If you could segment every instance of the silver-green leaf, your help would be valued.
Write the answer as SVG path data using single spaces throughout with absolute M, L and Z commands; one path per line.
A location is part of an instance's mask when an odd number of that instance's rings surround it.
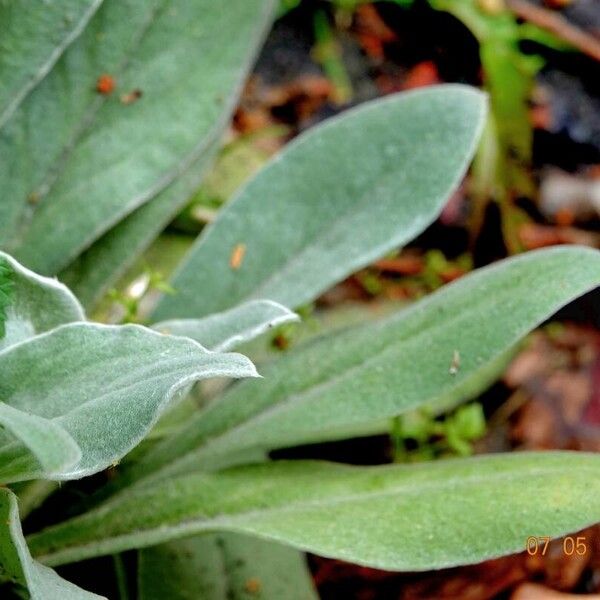
M 186 600 L 192 598 L 201 598 L 205 600 L 275 600 L 317 600 L 316 594 L 302 554 L 291 548 L 275 543 L 241 535 L 225 534 L 203 535 L 159 545 L 140 551 L 138 561 L 138 600 Z
M 352 430 L 424 406 L 439 410 L 469 399 L 497 375 L 499 361 L 529 332 L 574 298 L 600 285 L 600 251 L 573 246 L 541 250 L 505 260 L 474 272 L 417 303 L 382 320 L 317 340 L 289 353 L 262 370 L 265 379 L 233 386 L 220 400 L 192 419 L 182 431 L 159 444 L 131 469 L 131 478 L 146 476 L 160 469 L 166 472 L 182 472 L 201 463 L 209 464 L 216 456 L 245 448 L 275 448 L 325 439 L 348 437 Z
M 206 155 L 202 157 L 192 165 L 171 184 L 148 202 L 129 215 L 95 242 L 64 270 L 60 272 L 59 277 L 77 296 L 85 307 L 93 307 L 98 303 L 113 283 L 117 281 L 146 249 L 183 207 L 200 184 L 206 166 L 212 157 L 212 152 L 207 151 Z
M 40 0 L 15 0 L 0 3 L 0 77 L 0 128 L 10 117 L 30 91 L 45 77 L 68 46 L 79 36 L 88 22 L 103 0 L 55 0 L 50 3 Z
M 119 460 L 145 436 L 165 409 L 195 381 L 212 377 L 255 377 L 256 372 L 251 362 L 242 355 L 210 352 L 190 339 L 162 335 L 140 326 L 106 326 L 83 323 L 65 325 L 0 352 L 0 399 L 13 408 L 53 422 L 66 431 L 80 448 L 82 455 L 77 463 L 57 473 L 46 473 L 26 446 L 7 436 L 0 437 L 0 481 L 16 481 L 35 478 L 71 479 L 93 474 Z
M 162 333 L 172 335 L 189 337 L 197 341 L 207 348 L 214 351 L 227 351 L 244 342 L 249 341 L 261 335 L 268 330 L 279 325 L 300 320 L 297 315 L 280 304 L 267 300 L 250 301 L 232 309 L 200 319 L 174 319 L 155 324 L 153 328 Z
M 476 562 L 523 550 L 528 536 L 560 536 L 600 522 L 600 457 L 594 454 L 557 452 L 501 455 L 409 465 L 354 467 L 315 462 L 284 462 L 235 469 L 217 474 L 194 474 L 142 487 L 120 496 L 93 511 L 29 537 L 32 554 L 48 564 L 60 564 L 206 532 L 222 530 L 251 534 L 326 556 L 383 569 L 407 571 L 435 569 Z
M 5 334 L 0 339 L 0 350 L 4 349 L 13 344 L 20 342 L 65 323 L 85 320 L 85 316 L 82 308 L 75 296 L 63 285 L 54 279 L 41 276 L 24 267 L 12 257 L 0 251 L 0 260 L 10 272 L 11 291 L 4 308 L 6 319 L 4 324 Z
M 52 477 L 74 466 L 81 458 L 81 451 L 78 445 L 63 427 L 51 420 L 21 411 L 3 402 L 0 402 L 0 424 L 24 445 L 34 456 L 43 472 Z M 20 478 L 23 466 L 16 460 L 11 460 L 5 453 L 4 462 L 0 468 L 0 481 L 12 481 Z M 16 445 L 15 449 L 19 455 L 22 448 Z
M 63 579 L 51 569 L 33 560 L 24 540 L 19 520 L 19 514 L 16 496 L 6 488 L 0 488 L 0 581 L 9 581 L 27 591 L 31 600 L 103 600 L 100 596 L 85 591 Z
M 308 131 L 289 144 L 223 209 L 214 223 L 206 229 L 172 281 L 179 294 L 162 298 L 155 312 L 155 319 L 198 317 L 227 309 L 249 299 L 269 298 L 293 309 L 312 300 L 322 292 L 354 271 L 413 238 L 435 220 L 452 191 L 456 188 L 473 155 L 485 116 L 485 96 L 472 88 L 450 85 L 391 96 L 359 106 Z
M 106 0 L 81 34 L 0 131 L 0 187 L 4 192 L 0 210 L 0 243 L 26 265 L 42 273 L 55 274 L 121 220 L 164 190 L 208 151 L 222 131 L 253 56 L 270 21 L 274 0 L 233 0 L 223 5 L 207 0 L 162 2 L 158 0 Z M 111 77 L 116 87 L 112 94 L 102 95 L 96 89 L 96 82 L 103 73 Z M 173 199 L 174 207 L 181 203 L 180 197 Z

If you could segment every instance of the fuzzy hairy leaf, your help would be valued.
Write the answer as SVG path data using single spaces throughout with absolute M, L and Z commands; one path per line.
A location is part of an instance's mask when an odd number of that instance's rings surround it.
M 63 285 L 54 279 L 43 277 L 24 267 L 7 254 L 0 252 L 0 315 L 4 312 L 6 320 L 4 324 L 5 332 L 4 337 L 0 336 L 0 350 L 65 323 L 85 320 L 83 309 L 73 294 Z
M 256 372 L 251 362 L 240 354 L 211 353 L 192 340 L 162 335 L 140 326 L 106 326 L 83 323 L 65 325 L 0 352 L 0 398 L 13 408 L 51 421 L 66 431 L 81 449 L 81 460 L 57 474 L 52 472 L 52 479 L 79 478 L 100 471 L 121 458 L 147 434 L 165 408 L 195 381 L 212 377 L 238 377 L 255 376 Z M 50 479 L 50 474 L 41 470 L 38 462 L 25 446 L 4 435 L 0 440 L 0 481 L 18 481 L 37 477 Z
M 65 50 L 82 31 L 89 20 L 101 4 L 103 0 L 56 0 L 50 3 L 43 0 L 13 0 L 0 3 L 0 77 L 0 128 L 6 122 L 31 90 L 45 77 Z
M 64 428 L 51 420 L 34 415 L 14 408 L 4 402 L 0 402 L 0 424 L 25 446 L 33 455 L 38 463 L 41 470 L 50 477 L 58 475 L 63 471 L 73 467 L 81 458 L 81 450 L 77 444 Z M 5 454 L 7 464 L 0 466 L 0 481 L 10 481 L 20 478 L 23 466 L 18 460 L 12 463 Z
M 27 590 L 31 600 L 101 600 L 101 597 L 83 590 L 59 577 L 53 570 L 33 560 L 26 545 L 20 526 L 17 498 L 8 488 L 0 488 L 0 581 L 9 581 Z
M 443 86 L 389 97 L 359 106 L 308 131 L 286 146 L 220 213 L 216 221 L 206 229 L 174 277 L 173 284 L 179 294 L 163 298 L 155 312 L 155 320 L 203 316 L 229 308 L 249 299 L 269 298 L 293 309 L 313 299 L 326 289 L 349 274 L 416 236 L 437 217 L 450 194 L 457 185 L 473 155 L 485 115 L 485 98 L 481 93 L 463 86 Z
M 152 199 L 129 215 L 95 242 L 64 270 L 60 272 L 59 277 L 77 296 L 85 307 L 94 307 L 113 283 L 117 281 L 146 249 L 183 207 L 193 193 L 200 185 L 205 166 L 209 164 L 213 152 L 207 151 L 206 155 L 202 157 L 192 165 L 174 182 Z
M 48 564 L 58 564 L 216 530 L 242 532 L 277 541 L 319 554 L 388 570 L 425 570 L 475 562 L 523 550 L 528 536 L 559 536 L 600 522 L 600 457 L 592 454 L 559 452 L 500 455 L 459 460 L 448 460 L 409 466 L 355 467 L 304 461 L 275 463 L 235 469 L 217 474 L 193 474 L 133 490 L 86 514 L 29 537 L 32 554 Z
M 270 18 L 273 0 L 233 0 L 223 5 L 207 0 L 106 0 L 81 34 L 0 131 L 0 187 L 4 192 L 0 210 L 0 243 L 25 264 L 42 273 L 57 273 L 113 226 L 160 193 L 203 156 L 218 137 L 235 100 L 241 82 Z M 103 73 L 111 76 L 117 89 L 106 96 L 96 92 L 96 81 Z M 182 201 L 180 197 L 172 200 L 175 207 Z
M 278 303 L 267 300 L 257 300 L 245 303 L 235 308 L 200 319 L 180 319 L 165 321 L 156 324 L 152 327 L 162 333 L 192 338 L 207 348 L 214 351 L 227 351 L 244 342 L 249 341 L 259 336 L 269 329 L 282 324 L 299 320 L 297 315 Z
M 495 376 L 498 364 L 519 340 L 569 301 L 600 284 L 600 252 L 583 247 L 558 247 L 525 254 L 476 271 L 419 302 L 382 320 L 315 341 L 286 355 L 263 369 L 264 379 L 235 386 L 217 402 L 191 420 L 181 432 L 155 446 L 128 474 L 133 480 L 161 469 L 165 472 L 183 472 L 200 464 L 210 464 L 215 456 L 244 448 L 276 448 L 318 440 L 348 437 L 351 430 L 424 406 L 440 409 L 465 400 L 482 389 L 482 382 Z M 457 355 L 459 360 L 455 373 L 451 367 Z
M 236 534 L 218 534 L 197 536 L 160 545 L 140 551 L 138 561 L 138 600 L 186 600 L 190 598 L 201 598 L 205 600 L 248 600 L 255 598 L 262 600 L 316 600 L 317 596 L 307 570 L 304 557 L 298 551 L 275 543 Z

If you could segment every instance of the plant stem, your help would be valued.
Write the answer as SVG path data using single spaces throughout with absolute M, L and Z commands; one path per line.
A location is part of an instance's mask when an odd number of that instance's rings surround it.
M 508 0 L 507 5 L 517 16 L 522 18 L 553 34 L 572 45 L 595 60 L 600 61 L 600 41 L 594 36 L 572 25 L 562 16 L 552 11 L 539 6 L 534 5 L 525 0 Z
M 128 588 L 127 577 L 125 569 L 122 558 L 120 554 L 114 554 L 113 559 L 118 592 L 120 600 L 129 600 L 129 595 Z

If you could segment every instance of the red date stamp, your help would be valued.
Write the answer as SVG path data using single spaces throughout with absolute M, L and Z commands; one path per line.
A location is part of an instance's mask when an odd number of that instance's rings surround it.
M 577 555 L 581 556 L 585 555 L 588 551 L 587 541 L 585 536 L 579 536 L 575 537 L 567 536 L 562 541 L 562 547 L 563 553 L 567 556 Z M 528 554 L 532 556 L 537 555 L 546 555 L 551 539 L 549 536 L 529 536 L 526 541 L 526 550 Z

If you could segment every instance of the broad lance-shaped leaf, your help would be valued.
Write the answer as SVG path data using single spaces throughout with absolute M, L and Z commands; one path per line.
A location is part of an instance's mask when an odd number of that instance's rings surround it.
M 473 154 L 485 117 L 485 98 L 481 93 L 463 86 L 450 85 L 396 95 L 364 104 L 306 132 L 291 143 L 273 160 L 223 209 L 214 223 L 206 229 L 172 281 L 179 294 L 163 298 L 155 312 L 154 319 L 198 317 L 229 308 L 249 299 L 269 298 L 293 309 L 311 300 L 354 271 L 413 238 L 435 220 L 452 191 L 456 188 Z
M 30 267 L 44 273 L 57 273 L 115 224 L 160 193 L 206 153 L 222 130 L 223 122 L 235 102 L 237 92 L 270 19 L 274 0 L 233 0 L 221 6 L 209 0 L 186 1 L 142 0 L 130 1 L 106 0 L 79 38 L 67 50 L 52 71 L 26 99 L 0 133 L 0 185 L 5 200 L 0 204 L 0 243 Z M 96 81 L 102 73 L 111 76 L 116 86 L 114 94 L 103 96 L 96 91 Z
M 388 570 L 427 570 L 472 563 L 523 550 L 528 536 L 560 536 L 600 522 L 600 455 L 556 452 L 496 455 L 471 459 L 438 461 L 417 465 L 396 465 L 364 468 L 315 462 L 283 462 L 240 468 L 215 474 L 193 474 L 130 490 L 95 510 L 29 537 L 31 553 L 44 563 L 55 565 L 128 549 L 150 545 L 207 531 L 235 531 L 282 542 L 311 552 Z
M 254 597 L 264 600 L 317 600 L 318 596 L 315 591 L 302 554 L 291 548 L 275 543 L 236 534 L 218 534 L 197 536 L 160 545 L 140 551 L 138 561 L 138 600 L 186 600 L 192 598 L 201 598 L 205 600 L 247 600 Z
M 257 300 L 248 302 L 232 309 L 200 319 L 183 319 L 167 321 L 153 325 L 153 328 L 161 333 L 192 338 L 210 350 L 221 352 L 231 350 L 243 343 L 255 339 L 270 329 L 279 325 L 300 320 L 298 316 L 280 304 L 267 300 Z M 180 423 L 188 421 L 190 417 L 198 412 L 198 405 L 196 400 L 189 397 L 187 403 L 179 405 L 178 410 L 169 412 L 157 427 L 153 430 L 153 434 L 161 435 L 161 429 L 168 431 L 173 427 L 178 428 Z
M 192 338 L 207 348 L 214 351 L 227 351 L 244 342 L 249 341 L 261 335 L 269 329 L 282 324 L 300 320 L 297 315 L 278 303 L 267 300 L 257 300 L 248 302 L 232 309 L 200 319 L 182 319 L 166 321 L 156 324 L 152 327 L 161 333 Z
M 198 189 L 205 169 L 212 157 L 212 151 L 207 151 L 206 155 L 202 157 L 192 165 L 173 183 L 151 200 L 136 210 L 111 229 L 86 250 L 71 264 L 59 274 L 60 279 L 72 290 L 86 307 L 93 307 L 99 302 L 110 286 L 118 280 L 144 251 L 145 251 L 189 200 L 192 193 Z
M 316 310 L 311 312 L 309 318 L 303 319 L 293 328 L 292 339 L 294 351 L 299 347 L 320 337 L 329 336 L 350 328 L 376 321 L 397 312 L 412 303 L 408 300 L 404 301 L 385 299 L 366 303 L 360 300 L 341 303 L 323 310 Z M 242 345 L 238 351 L 252 358 L 253 362 L 261 365 L 281 357 L 283 351 L 271 343 L 265 343 L 265 339 L 258 338 Z
M 62 326 L 0 352 L 0 398 L 13 408 L 53 422 L 66 431 L 81 449 L 81 459 L 74 465 L 52 475 L 53 480 L 79 478 L 100 471 L 121 458 L 141 440 L 155 423 L 163 410 L 195 381 L 212 377 L 244 377 L 257 375 L 254 366 L 246 357 L 238 354 L 211 353 L 190 339 L 162 335 L 140 326 L 107 326 L 83 323 Z M 37 478 L 50 478 L 26 447 L 5 435 L 0 440 L 0 481 L 6 482 Z
M 19 517 L 17 498 L 8 488 L 0 488 L 0 581 L 10 581 L 22 590 L 26 590 L 32 600 L 102 600 L 102 597 L 85 591 L 63 579 L 51 569 L 32 559 L 23 537 Z
M 96 80 L 103 74 L 109 74 L 120 86 L 126 59 L 143 39 L 144 33 L 159 5 L 159 0 L 143 0 L 137 2 L 106 0 L 81 35 L 62 57 L 50 72 L 0 130 L 0 186 L 5 194 L 0 207 L 0 246 L 10 251 L 17 250 L 22 237 L 43 202 L 43 196 L 55 182 L 55 177 L 71 162 L 77 141 L 86 130 L 85 124 L 96 117 L 109 100 L 96 91 Z M 89 163 L 87 196 L 93 185 L 92 174 L 102 177 L 108 173 L 99 164 Z M 30 259 L 26 265 L 41 272 L 40 266 Z M 122 115 L 123 119 L 131 117 L 131 110 Z M 67 219 L 62 217 L 60 221 L 72 221 L 73 213 Z M 85 212 L 82 202 L 78 212 Z M 114 155 L 116 147 L 110 146 Z M 64 110 L 67 102 L 70 110 Z M 88 209 L 95 204 L 87 204 Z
M 18 0 L 0 3 L 0 38 L 2 42 L 0 49 L 0 80 L 3 84 L 0 88 L 0 128 L 5 123 L 30 91 L 45 77 L 65 50 L 82 31 L 89 20 L 100 5 L 103 0 L 55 0 L 50 3 L 40 0 Z
M 347 437 L 349 430 L 425 406 L 441 409 L 465 400 L 482 389 L 482 380 L 496 375 L 497 362 L 526 334 L 571 300 L 600 284 L 600 252 L 582 247 L 556 247 L 505 260 L 474 272 L 417 303 L 382 320 L 315 341 L 286 355 L 263 369 L 264 379 L 234 386 L 217 402 L 191 420 L 182 431 L 159 444 L 131 468 L 127 476 L 134 479 L 161 469 L 165 472 L 182 472 L 199 464 L 209 465 L 215 456 L 246 447 L 275 448 L 317 440 Z
M 2 286 L 0 286 L 0 305 L 4 304 L 3 309 L 5 313 L 4 336 L 0 335 L 0 350 L 65 323 L 85 320 L 83 309 L 73 294 L 63 285 L 54 279 L 43 277 L 24 267 L 7 254 L 0 252 L 0 273 L 4 273 L 4 279 L 9 281 L 10 289 L 2 301 Z
M 233 309 L 201 319 L 186 319 L 167 321 L 156 324 L 152 327 L 160 333 L 192 338 L 210 350 L 222 352 L 231 350 L 242 343 L 257 338 L 268 330 L 279 325 L 300 320 L 297 315 L 277 303 L 267 300 L 249 301 Z M 198 401 L 189 396 L 186 402 L 179 405 L 176 410 L 170 411 L 152 433 L 159 436 L 189 420 L 190 416 L 198 412 Z M 244 451 L 244 460 L 248 454 Z

